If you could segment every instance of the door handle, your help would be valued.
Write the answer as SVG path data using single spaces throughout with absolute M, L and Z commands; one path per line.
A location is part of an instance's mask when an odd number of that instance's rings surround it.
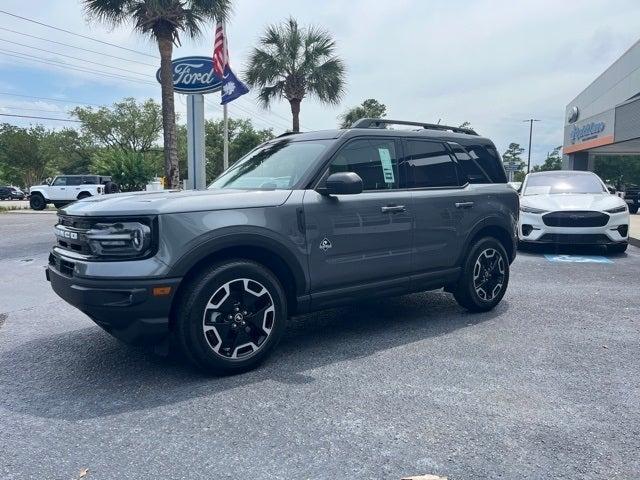
M 467 208 L 472 208 L 474 204 L 474 202 L 470 201 L 468 202 L 456 202 L 455 205 L 456 208 L 464 208 L 469 209 Z
M 406 211 L 406 207 L 403 205 L 389 205 L 381 207 L 381 212 L 384 213 L 397 213 Z

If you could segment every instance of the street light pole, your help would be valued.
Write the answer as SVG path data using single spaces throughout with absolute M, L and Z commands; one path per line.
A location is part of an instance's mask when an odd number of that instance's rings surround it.
M 531 148 L 532 140 L 532 130 L 533 122 L 537 122 L 541 120 L 531 118 L 533 119 L 523 120 L 523 122 L 529 122 L 530 126 L 529 139 L 528 158 L 527 165 L 527 173 L 530 173 Z

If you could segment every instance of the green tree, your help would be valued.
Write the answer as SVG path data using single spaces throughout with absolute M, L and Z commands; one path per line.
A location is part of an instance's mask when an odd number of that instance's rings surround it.
M 43 146 L 51 160 L 51 166 L 56 172 L 64 174 L 84 174 L 90 172 L 91 168 L 92 158 L 96 150 L 96 147 L 91 139 L 77 130 L 70 128 L 65 128 L 58 131 L 51 131 L 49 135 L 44 139 Z
M 356 120 L 363 118 L 384 118 L 386 115 L 386 106 L 375 99 L 367 99 L 362 102 L 363 103 L 348 110 L 343 114 L 338 117 L 341 122 L 339 128 L 349 128 Z
M 94 161 L 92 169 L 94 173 L 102 175 L 110 175 L 123 191 L 135 191 L 144 190 L 145 186 L 155 177 L 160 175 L 162 171 L 162 156 L 160 152 L 144 152 L 126 151 L 115 148 L 104 148 L 96 152 L 94 156 Z
M 460 124 L 458 128 L 461 128 L 473 130 L 473 128 L 470 122 L 469 121 L 465 121 L 461 124 Z
M 259 44 L 250 55 L 245 79 L 249 85 L 260 89 L 258 100 L 267 109 L 273 100 L 284 98 L 289 102 L 292 114 L 292 126 L 294 133 L 299 131 L 299 118 L 301 101 L 307 96 L 315 97 L 323 103 L 334 105 L 338 103 L 344 91 L 345 66 L 342 60 L 335 55 L 335 42 L 329 33 L 316 27 L 300 27 L 295 19 L 290 18 L 281 25 L 270 25 L 260 39 Z
M 521 157 L 521 156 L 525 149 L 521 147 L 518 143 L 512 142 L 505 151 L 502 155 L 503 163 L 505 164 L 510 163 L 515 161 L 517 170 L 514 173 L 514 181 L 523 181 L 525 174 L 524 170 L 525 164 Z
M 47 149 L 43 148 L 43 144 L 50 134 L 41 126 L 35 126 L 27 128 L 23 128 L 3 123 L 0 127 L 0 164 L 4 179 L 10 183 L 26 188 L 39 183 L 51 173 L 51 154 Z
M 543 164 L 539 165 L 532 166 L 532 172 L 558 170 L 562 170 L 562 157 L 560 153 L 562 146 L 557 146 L 559 147 L 554 148 L 552 152 L 548 153 Z
M 164 163 L 165 175 L 170 188 L 179 188 L 180 181 L 177 151 L 176 124 L 174 99 L 172 57 L 174 44 L 179 45 L 181 33 L 193 38 L 200 36 L 202 25 L 216 20 L 225 21 L 231 10 L 231 0 L 83 0 L 86 12 L 90 17 L 114 26 L 128 23 L 132 23 L 136 31 L 150 38 L 157 43 L 160 56 L 160 78 L 162 98 L 162 118 L 164 145 Z
M 101 107 L 97 109 L 90 107 L 77 107 L 70 112 L 81 122 L 81 129 L 84 135 L 88 138 L 97 146 L 120 150 L 124 152 L 147 152 L 153 150 L 158 150 L 157 142 L 162 130 L 162 115 L 160 106 L 152 99 L 139 103 L 133 98 L 125 98 L 124 100 L 114 103 L 112 107 Z

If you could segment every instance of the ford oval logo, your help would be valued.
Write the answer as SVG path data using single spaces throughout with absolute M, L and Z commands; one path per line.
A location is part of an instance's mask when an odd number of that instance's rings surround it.
M 213 62 L 211 57 L 197 56 L 192 56 L 175 59 L 172 62 L 174 91 L 181 93 L 208 93 L 220 90 L 222 85 L 220 78 L 215 75 L 213 68 Z M 156 77 L 160 83 L 160 69 L 157 70 Z

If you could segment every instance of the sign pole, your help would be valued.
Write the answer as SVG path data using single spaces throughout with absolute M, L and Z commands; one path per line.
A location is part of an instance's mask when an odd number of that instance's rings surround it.
M 223 106 L 223 117 L 224 121 L 223 140 L 223 170 L 227 170 L 229 166 L 229 153 L 228 130 L 228 108 L 226 102 Z
M 187 98 L 187 128 L 188 170 L 187 189 L 193 190 L 204 189 L 206 185 L 205 137 L 204 122 L 204 94 L 189 94 Z

